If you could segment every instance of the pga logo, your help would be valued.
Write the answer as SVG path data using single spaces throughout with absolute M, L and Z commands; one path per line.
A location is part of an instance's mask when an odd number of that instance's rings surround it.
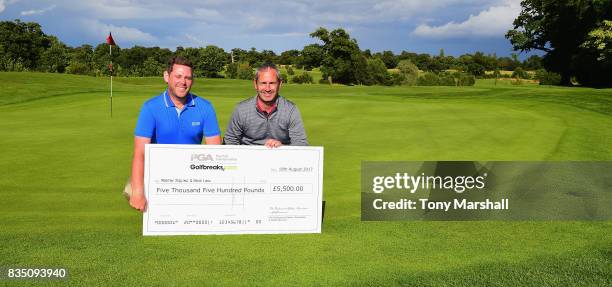
M 197 161 L 201 161 L 199 162 L 206 161 L 213 161 L 213 159 L 212 155 L 208 154 L 192 154 L 191 156 L 191 160 L 192 162 Z

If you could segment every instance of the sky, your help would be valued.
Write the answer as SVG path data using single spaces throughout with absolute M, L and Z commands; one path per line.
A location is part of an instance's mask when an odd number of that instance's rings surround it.
M 343 27 L 356 40 L 362 50 L 369 49 L 373 52 L 388 50 L 398 53 L 404 50 L 419 53 L 438 54 L 442 47 L 446 55 L 457 56 L 478 51 L 499 56 L 508 56 L 514 52 L 510 43 L 504 36 L 521 10 L 520 0 L 477 0 L 469 1 L 447 0 L 338 0 L 334 1 L 316 0 L 254 1 L 238 0 L 232 1 L 210 0 L 107 0 L 87 1 L 65 0 L 51 1 L 43 0 L 0 0 L 0 21 L 19 19 L 25 22 L 38 22 L 45 33 L 57 36 L 63 42 L 71 46 L 103 43 L 110 31 L 119 46 L 125 48 L 137 45 L 149 47 L 157 46 L 174 50 L 177 46 L 190 47 L 218 46 L 228 51 L 233 48 L 271 50 L 277 53 L 291 49 L 301 49 L 306 45 L 320 42 L 308 35 L 320 26 L 330 30 Z M 525 58 L 528 54 L 519 54 L 520 58 Z

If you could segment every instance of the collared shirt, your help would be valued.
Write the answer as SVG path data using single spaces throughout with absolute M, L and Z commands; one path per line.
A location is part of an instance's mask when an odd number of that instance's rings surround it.
M 258 97 L 257 96 L 256 107 L 260 113 L 267 117 L 271 117 L 269 116 L 276 111 L 277 107 L 277 103 L 276 98 L 274 102 L 271 107 L 266 106 L 262 100 Z
M 299 110 L 295 104 L 281 96 L 277 96 L 275 103 L 277 108 L 268 115 L 264 115 L 257 106 L 257 96 L 245 100 L 237 105 L 228 124 L 224 140 L 225 144 L 232 145 L 263 145 L 269 139 L 274 139 L 280 141 L 284 145 L 306 146 L 308 143 L 301 116 Z
M 142 107 L 135 130 L 135 135 L 141 137 L 151 138 L 151 143 L 168 144 L 201 144 L 203 137 L 210 137 L 220 135 L 220 132 L 215 112 L 212 104 L 208 101 L 191 93 L 187 95 L 188 99 L 182 110 L 178 111 L 167 91 L 145 102 Z

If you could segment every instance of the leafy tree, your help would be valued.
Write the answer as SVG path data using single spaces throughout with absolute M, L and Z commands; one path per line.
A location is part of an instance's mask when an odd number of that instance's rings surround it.
M 86 75 L 94 75 L 93 64 L 93 46 L 85 44 L 72 50 L 70 64 L 66 69 L 68 73 Z
M 320 39 L 323 43 L 324 57 L 321 64 L 321 69 L 323 74 L 323 78 L 331 77 L 332 81 L 345 84 L 355 84 L 362 83 L 367 77 L 367 73 L 365 70 L 368 66 L 365 58 L 362 54 L 355 39 L 351 39 L 348 33 L 342 29 L 337 29 L 330 32 L 322 27 L 310 34 L 311 37 Z
M 370 85 L 378 84 L 381 85 L 391 85 L 391 76 L 388 72 L 385 63 L 379 57 L 367 59 L 367 70 L 368 74 L 367 78 L 363 82 L 363 84 Z
M 473 63 L 468 64 L 467 68 L 467 72 L 477 77 L 481 77 L 484 76 L 485 72 L 485 67 L 475 62 L 471 62 Z
M 258 66 L 263 63 L 263 59 L 262 54 L 259 53 L 256 49 L 257 48 L 252 47 L 246 54 L 246 59 L 245 59 L 249 64 L 252 67 Z
M 524 69 L 531 70 L 537 70 L 542 68 L 542 59 L 540 56 L 536 55 L 532 55 L 524 61 L 522 65 Z
M 239 63 L 235 62 L 235 63 L 228 63 L 225 69 L 225 74 L 227 78 L 233 79 L 237 79 L 238 77 L 238 71 Z
M 313 68 L 320 67 L 324 57 L 324 50 L 322 46 L 318 44 L 312 44 L 304 47 L 301 53 L 301 57 L 300 61 L 302 66 L 305 70 L 310 70 Z
M 588 48 L 596 50 L 599 54 L 597 59 L 601 61 L 608 61 L 612 60 L 612 20 L 603 20 L 603 23 L 597 28 L 593 30 L 587 35 L 587 40 L 580 46 L 584 48 Z
M 42 31 L 41 27 L 38 23 L 30 22 L 22 22 L 18 19 L 14 21 L 0 21 L 0 55 L 8 62 L 20 63 L 26 69 L 32 70 L 38 66 L 38 62 L 44 51 L 51 46 L 51 39 Z
M 55 37 L 51 36 L 50 38 L 51 42 L 51 46 L 42 53 L 40 60 L 38 64 L 40 70 L 47 72 L 58 73 L 64 73 L 67 66 L 68 66 L 70 58 L 69 57 L 69 50 L 67 46 Z
M 392 69 L 397 67 L 399 61 L 392 51 L 384 51 L 381 53 L 377 53 L 376 56 L 382 60 L 388 69 Z
M 237 63 L 247 61 L 247 51 L 243 49 L 237 48 L 235 48 L 231 50 L 230 57 L 230 62 Z M 233 56 L 233 62 L 231 59 Z
M 254 73 L 253 69 L 248 62 L 243 62 L 238 65 L 237 72 L 237 77 L 240 79 L 248 80 L 252 80 L 254 77 Z
M 159 63 L 155 57 L 151 56 L 143 63 L 142 62 L 142 67 L 140 76 L 160 76 L 162 75 L 165 68 L 163 64 Z
M 402 84 L 408 85 L 412 86 L 417 84 L 418 79 L 419 75 L 419 70 L 417 66 L 413 64 L 410 60 L 403 60 L 399 62 L 398 67 L 399 70 L 401 75 L 403 76 L 403 80 Z
M 282 65 L 291 65 L 296 64 L 297 57 L 299 56 L 300 52 L 299 50 L 293 49 L 291 50 L 285 51 L 280 54 L 278 58 L 278 63 Z
M 584 85 L 612 85 L 612 81 L 609 76 L 602 76 L 612 74 L 612 66 L 598 60 L 598 54 L 581 46 L 588 38 L 588 34 L 602 24 L 603 20 L 612 19 L 612 1 L 606 0 L 594 0 L 590 1 L 574 0 L 563 1 L 547 0 L 525 0 L 521 2 L 522 10 L 520 14 L 514 21 L 514 29 L 507 32 L 506 36 L 512 44 L 515 50 L 525 51 L 536 50 L 541 50 L 546 53 L 543 59 L 543 65 L 547 70 L 561 74 L 561 85 L 571 85 L 570 79 L 573 75 Z
M 219 74 L 223 69 L 226 63 L 227 59 L 227 55 L 223 49 L 213 45 L 206 46 L 208 47 L 199 49 L 199 57 L 194 63 L 194 67 L 198 74 L 207 77 L 220 77 Z
M 263 50 L 260 54 L 261 63 L 275 63 L 278 61 L 278 57 L 275 53 L 274 51 L 268 50 Z

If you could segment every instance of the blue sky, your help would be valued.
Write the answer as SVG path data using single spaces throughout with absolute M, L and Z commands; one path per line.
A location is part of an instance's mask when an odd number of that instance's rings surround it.
M 34 21 L 41 24 L 45 33 L 54 35 L 69 45 L 76 46 L 87 43 L 94 46 L 105 41 L 106 36 L 111 30 L 118 45 L 125 48 L 136 45 L 165 47 L 174 50 L 177 46 L 190 47 L 216 45 L 227 50 L 236 47 L 246 49 L 254 47 L 258 50 L 268 49 L 278 53 L 290 49 L 301 49 L 305 45 L 317 42 L 307 35 L 321 26 L 328 29 L 343 28 L 356 38 L 361 48 L 376 51 L 391 50 L 397 53 L 403 50 L 421 53 L 438 54 L 440 48 L 444 48 L 446 54 L 456 56 L 477 51 L 506 56 L 513 52 L 510 43 L 503 37 L 520 11 L 520 0 L 478 0 L 468 1 L 446 0 L 385 0 L 373 1 L 351 0 L 324 1 L 314 0 L 259 1 L 181 0 L 109 0 L 87 1 L 62 0 L 56 1 L 0 0 L 0 20 L 11 20 Z

